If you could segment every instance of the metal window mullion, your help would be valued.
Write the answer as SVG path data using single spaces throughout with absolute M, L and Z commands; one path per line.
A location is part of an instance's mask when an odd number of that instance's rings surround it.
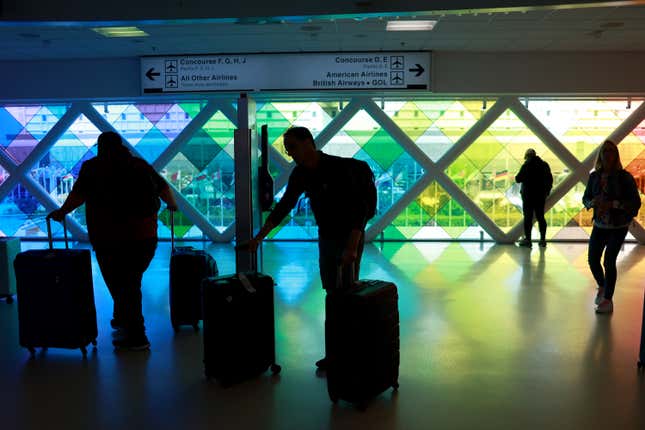
M 81 112 L 79 104 L 74 103 L 45 136 L 35 147 L 27 157 L 17 168 L 15 172 L 18 176 L 22 176 L 31 169 L 32 166 L 41 160 L 44 156 L 55 144 L 74 122 L 82 112 Z
M 361 108 L 361 104 L 359 99 L 352 99 L 345 108 L 341 110 L 319 134 L 315 137 L 316 145 L 319 150 L 323 148 L 335 135 L 341 131 L 342 127 L 352 119 Z
M 442 170 L 436 174 L 436 180 L 452 198 L 466 210 L 479 224 L 497 243 L 508 243 L 509 239 L 505 233 L 465 194 Z
M 529 129 L 533 133 L 557 156 L 559 160 L 563 162 L 572 172 L 580 167 L 580 161 L 570 153 L 570 151 L 543 125 L 518 99 L 514 99 L 509 107 L 515 114 Z
M 419 196 L 432 181 L 434 178 L 434 173 L 430 171 L 426 171 L 426 173 L 411 187 L 380 217 L 368 228 L 365 234 L 365 240 L 368 242 L 375 240 L 378 235 L 390 224 L 391 224 L 398 214 L 404 210 L 415 198 Z
M 51 197 L 31 176 L 24 176 L 21 181 L 25 187 L 39 202 L 49 212 L 50 212 L 59 208 L 58 202 Z M 79 241 L 86 241 L 89 239 L 85 228 L 72 217 L 67 217 L 67 227 L 73 238 Z
M 477 122 L 471 126 L 458 141 L 446 151 L 436 164 L 438 168 L 442 170 L 446 168 L 451 164 L 487 130 L 504 112 L 510 105 L 512 97 L 503 97 L 498 100 L 491 108 L 487 110 Z
M 434 163 L 408 135 L 380 108 L 375 104 L 373 100 L 369 99 L 363 105 L 364 110 L 389 134 L 393 137 L 396 142 L 419 164 L 426 169 L 430 169 L 434 167 Z
M 213 103 L 217 110 L 221 111 L 224 116 L 237 128 L 237 124 L 238 120 L 237 115 L 237 110 L 234 108 L 232 103 L 228 102 L 217 101 L 213 101 L 208 104 Z
M 218 110 L 217 104 L 211 101 L 207 103 L 204 107 L 183 129 L 176 137 L 162 152 L 152 164 L 153 167 L 158 171 L 167 165 L 181 150 L 188 142 L 210 119 Z
M 4 150 L 0 150 L 0 164 L 4 170 L 5 170 L 9 173 L 9 177 L 0 185 L 0 201 L 2 201 L 7 194 L 12 190 L 19 181 L 19 176 L 15 173 L 18 172 L 18 167 L 14 161 L 6 154 Z
M 192 205 L 174 186 L 169 184 L 174 194 L 178 207 L 185 216 L 205 233 L 213 242 L 217 242 L 221 240 L 221 235 L 213 225 L 209 222 L 207 218 Z
M 98 130 L 102 132 L 111 131 L 120 135 L 123 143 L 131 152 L 134 155 L 141 158 L 144 158 L 134 146 L 123 136 L 115 129 L 113 125 L 106 120 L 103 116 L 98 113 L 92 104 L 88 103 L 81 103 L 78 105 L 82 108 L 82 113 L 96 126 Z

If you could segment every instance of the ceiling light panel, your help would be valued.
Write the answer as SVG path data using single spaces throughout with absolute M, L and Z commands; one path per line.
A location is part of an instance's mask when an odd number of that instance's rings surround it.
M 388 21 L 386 28 L 387 31 L 428 31 L 433 29 L 437 22 L 438 21 L 432 20 L 416 20 L 414 21 Z

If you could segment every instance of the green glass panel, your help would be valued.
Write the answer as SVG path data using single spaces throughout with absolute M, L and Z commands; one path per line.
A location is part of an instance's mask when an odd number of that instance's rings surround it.
M 383 231 L 379 238 L 386 240 L 405 240 L 409 239 L 396 227 L 389 224 Z M 394 250 L 390 249 L 392 251 L 392 255 L 394 254 Z
M 199 171 L 182 153 L 179 153 L 169 162 L 161 172 L 162 176 L 180 192 L 185 195 L 191 194 L 191 190 L 184 191 L 192 181 Z
M 211 117 L 203 127 L 203 130 L 222 148 L 229 144 L 233 139 L 236 127 L 220 110 Z
M 475 117 L 462 103 L 457 102 L 453 102 L 448 106 L 439 112 L 440 116 L 433 125 L 439 129 L 444 135 L 450 139 L 453 143 L 458 141 L 477 121 L 479 117 Z
M 433 121 L 413 102 L 407 102 L 402 104 L 398 109 L 393 112 L 388 112 L 387 105 L 385 111 L 393 121 L 411 140 L 416 141 L 420 136 L 424 134 Z
M 191 119 L 194 119 L 199 113 L 202 110 L 205 103 L 196 103 L 192 102 L 194 103 L 180 103 L 178 104 L 181 109 L 190 116 Z
M 359 146 L 365 145 L 381 128 L 379 124 L 366 112 L 364 110 L 360 110 L 343 128 L 346 134 L 352 138 Z
M 176 211 L 174 214 L 174 232 L 176 238 L 183 238 L 186 234 L 194 225 L 194 223 L 180 211 Z M 159 221 L 166 227 L 170 228 L 170 213 L 166 208 L 160 212 L 159 217 Z
M 195 166 L 197 170 L 203 170 L 222 149 L 202 128 L 194 134 L 183 148 L 182 147 L 181 153 Z
M 375 161 L 380 165 L 383 170 L 388 170 L 391 166 L 404 152 L 400 145 L 383 129 L 379 129 L 363 146 L 363 150 Z
M 449 195 L 446 192 L 437 182 L 433 182 L 418 196 L 416 201 L 419 207 L 423 209 L 424 212 L 428 214 L 430 218 L 434 218 L 437 214 L 438 210 L 444 206 L 450 199 Z

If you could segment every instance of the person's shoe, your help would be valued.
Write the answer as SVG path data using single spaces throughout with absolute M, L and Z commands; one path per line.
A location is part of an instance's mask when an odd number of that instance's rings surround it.
M 150 347 L 150 343 L 146 335 L 131 337 L 125 337 L 118 339 L 113 340 L 112 343 L 115 348 L 119 350 L 140 351 L 148 350 Z
M 546 248 L 547 245 L 546 240 L 540 240 L 539 243 L 539 247 L 544 248 Z
M 609 313 L 613 312 L 613 303 L 611 300 L 607 299 L 603 299 L 600 304 L 597 305 L 595 312 L 599 314 L 602 314 Z
M 532 243 L 531 240 L 523 239 L 518 242 L 518 246 L 523 247 L 531 248 L 532 247 Z
M 327 358 L 325 357 L 319 360 L 315 363 L 316 367 L 320 370 L 326 370 L 327 368 L 327 363 L 328 365 Z
M 604 299 L 604 288 L 598 288 L 597 290 L 597 294 L 594 303 L 599 306 Z

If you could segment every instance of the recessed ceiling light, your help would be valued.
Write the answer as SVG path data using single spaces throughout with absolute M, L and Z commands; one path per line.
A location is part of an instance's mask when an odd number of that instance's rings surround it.
M 428 31 L 433 29 L 437 22 L 438 21 L 432 20 L 416 20 L 414 21 L 410 20 L 408 21 L 388 21 L 386 28 L 387 31 Z
M 92 28 L 92 30 L 106 37 L 145 37 L 150 35 L 136 27 L 100 27 L 98 28 Z

